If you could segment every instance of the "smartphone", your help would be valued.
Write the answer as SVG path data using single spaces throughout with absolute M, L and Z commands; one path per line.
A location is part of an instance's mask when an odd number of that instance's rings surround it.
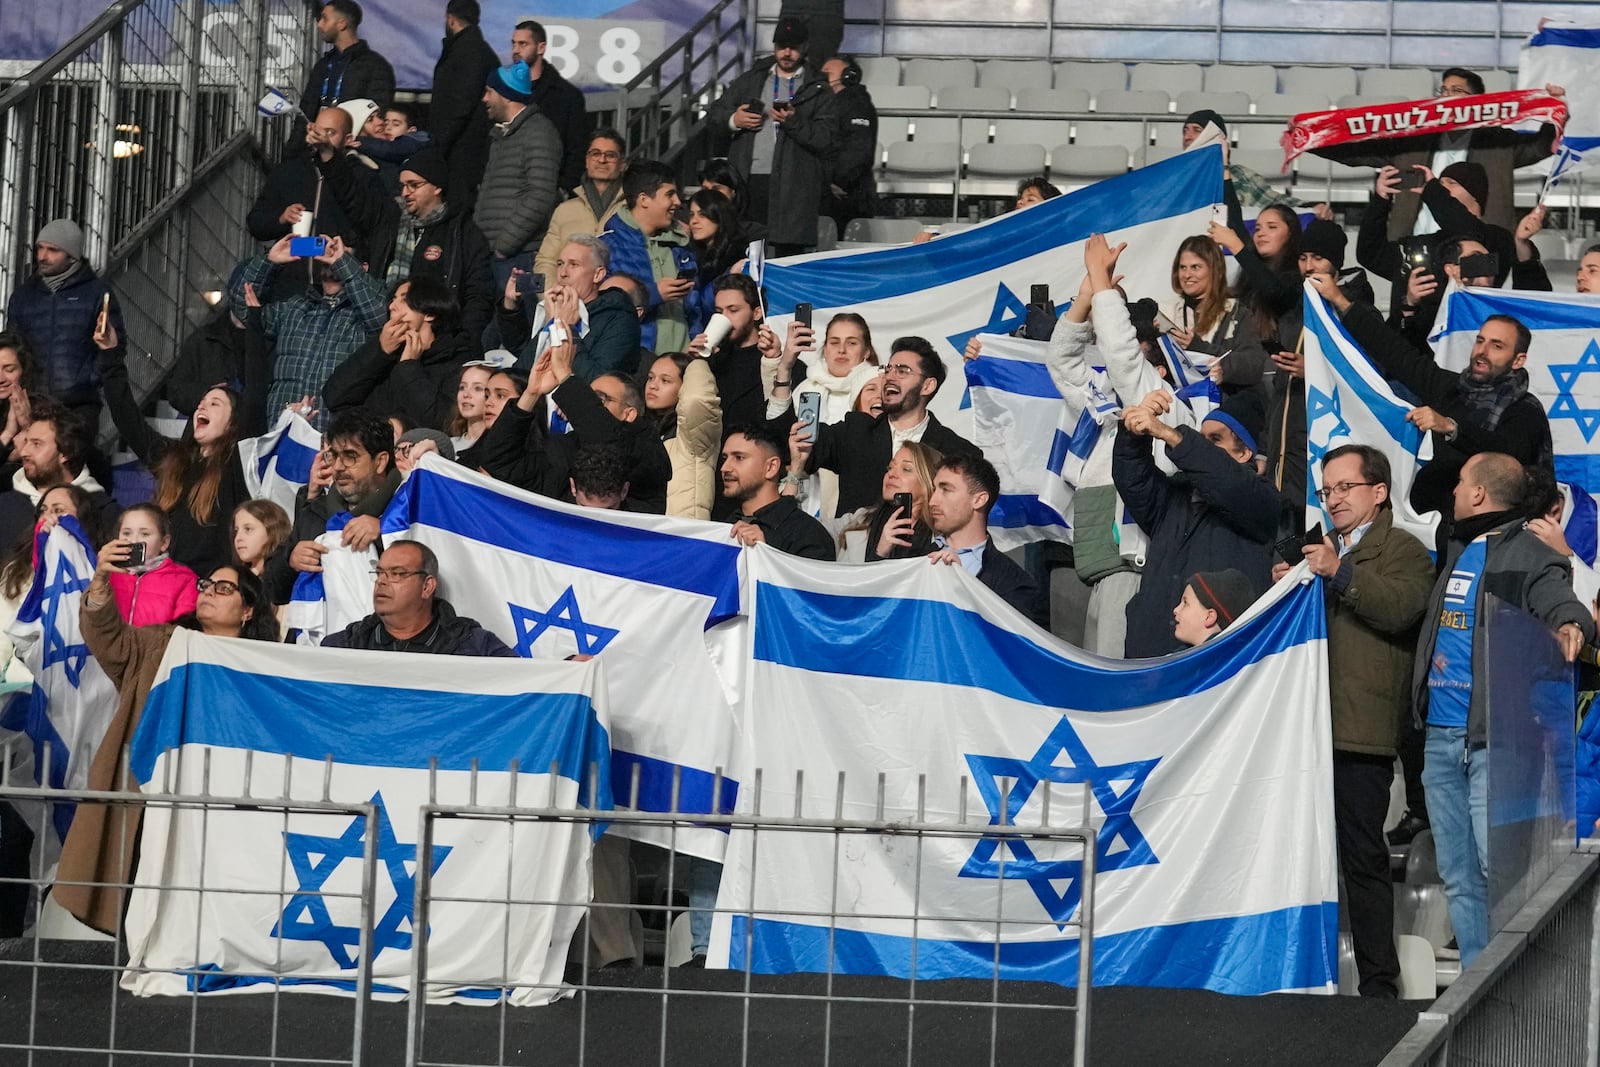
M 1408 272 L 1421 269 L 1434 273 L 1432 241 L 1427 237 L 1416 235 L 1401 237 L 1398 242 L 1404 263 Z
M 1047 306 L 1050 302 L 1050 286 L 1046 284 L 1031 284 L 1030 289 L 1030 297 L 1029 304 L 1037 306 Z
M 1163 334 L 1169 333 L 1179 328 L 1175 322 L 1158 310 L 1155 315 L 1154 322 L 1158 331 Z
M 125 568 L 143 566 L 146 561 L 147 544 L 143 542 L 137 542 L 129 545 L 129 555 L 122 565 Z
M 816 429 L 820 416 L 821 395 L 816 392 L 807 392 L 799 395 L 796 400 L 796 408 L 798 420 L 802 427 L 810 433 L 812 442 L 816 441 Z
M 895 508 L 899 509 L 903 517 L 911 517 L 914 505 L 912 493 L 903 492 L 894 494 L 893 499 L 893 504 Z
M 812 303 L 797 303 L 795 307 L 794 316 L 796 322 L 806 327 L 810 328 L 813 324 L 813 313 L 814 309 Z
M 1322 543 L 1324 536 L 1322 525 L 1318 523 L 1307 532 L 1302 543 L 1305 546 L 1310 546 Z
M 1228 222 L 1228 214 L 1226 205 L 1222 204 L 1213 204 L 1211 207 L 1211 222 L 1218 225 L 1227 226 Z
M 760 98 L 754 98 L 743 105 L 750 111 L 758 115 L 764 114 L 767 107 L 767 102 Z
M 296 258 L 315 258 L 325 254 L 327 245 L 326 238 L 320 236 L 291 237 L 289 248 L 290 255 Z
M 686 267 L 678 271 L 676 276 L 678 280 L 695 281 L 698 276 L 698 270 L 694 267 Z
M 1471 254 L 1460 258 L 1458 266 L 1461 279 L 1492 278 L 1498 276 L 1498 258 L 1496 254 L 1491 252 Z
M 1409 168 L 1417 184 L 1405 188 L 1405 191 L 1412 192 L 1420 192 L 1424 187 L 1426 183 L 1425 168 L 1418 166 L 1413 166 Z
M 528 271 L 515 275 L 517 291 L 525 298 L 538 298 L 542 295 L 545 285 L 545 278 L 543 274 L 536 271 Z

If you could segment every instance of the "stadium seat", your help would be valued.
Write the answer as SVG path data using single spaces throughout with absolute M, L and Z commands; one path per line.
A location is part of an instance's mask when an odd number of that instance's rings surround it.
M 1189 90 L 1177 94 L 1174 110 L 1179 116 L 1185 116 L 1199 110 L 1207 109 L 1215 111 L 1226 120 L 1250 113 L 1251 97 L 1243 91 L 1214 92 Z
M 1143 151 L 1142 160 L 1135 160 L 1136 164 L 1142 166 L 1147 166 L 1173 157 L 1182 154 L 1182 148 L 1168 145 L 1158 145 L 1147 146 Z
M 900 59 L 892 56 L 869 56 L 859 58 L 858 62 L 863 72 L 863 83 L 876 94 L 878 88 L 884 86 L 898 86 L 900 82 Z
M 979 144 L 972 147 L 968 159 L 968 175 L 974 178 L 1020 178 L 1044 174 L 1046 162 L 1045 148 L 1037 144 L 996 144 Z
M 1151 131 L 1154 145 L 1162 147 L 1178 149 L 1182 147 L 1183 125 L 1184 114 L 1173 114 L 1168 121 L 1156 121 L 1151 124 Z
M 976 85 L 976 64 L 970 59 L 941 59 L 918 58 L 907 61 L 902 72 L 902 82 L 906 85 L 924 85 L 935 91 L 950 86 L 972 87 Z
M 1131 154 L 1140 155 L 1149 142 L 1146 124 L 1138 121 L 1118 121 L 1086 120 L 1074 123 L 1074 143 L 1090 145 L 1117 145 L 1123 147 Z
M 1285 194 L 1289 192 L 1293 174 L 1283 174 L 1283 151 L 1279 148 L 1258 150 L 1236 149 L 1230 155 L 1230 161 L 1254 171 L 1276 188 Z
M 1012 103 L 1012 96 L 1009 90 L 1002 87 L 969 87 L 953 86 L 938 91 L 934 98 L 934 107 L 941 110 L 997 111 L 1010 110 Z
M 1423 938 L 1436 950 L 1444 947 L 1453 937 L 1448 911 L 1448 902 L 1436 863 L 1436 854 L 1431 831 L 1422 831 L 1413 841 L 1407 857 L 1405 881 L 1394 886 L 1396 915 L 1395 928 L 1397 934 L 1409 934 Z
M 1383 96 L 1360 94 L 1347 94 L 1336 98 L 1336 107 L 1341 109 L 1350 108 L 1373 107 L 1402 102 L 1412 98 L 1400 95 L 1391 95 Z
M 914 141 L 959 141 L 967 148 L 990 140 L 992 120 L 985 118 L 960 118 L 942 116 L 936 111 L 931 111 L 925 116 L 914 120 L 912 132 Z
M 1015 108 L 1020 111 L 1082 113 L 1090 110 L 1091 93 L 1088 89 L 1076 86 L 1067 86 L 1051 89 L 1036 87 L 1021 88 L 1015 95 Z
M 1310 95 L 1295 93 L 1286 93 L 1255 97 L 1255 114 L 1289 118 L 1299 114 L 1329 109 L 1329 98 L 1324 95 Z
M 885 175 L 891 179 L 895 174 L 920 177 L 953 177 L 962 146 L 953 141 L 918 140 L 910 142 L 898 142 L 887 145 Z
M 1069 120 L 1001 119 L 994 123 L 994 140 L 996 144 L 1009 145 L 1026 145 L 1030 144 L 1051 145 L 1070 141 L 1072 124 Z
M 1095 104 L 1095 112 L 1106 114 L 1140 114 L 1171 113 L 1171 98 L 1166 92 L 1159 90 L 1107 90 L 1098 94 Z
M 1432 1000 L 1438 995 L 1437 976 L 1433 946 L 1424 939 L 1415 935 L 1396 933 L 1396 947 L 1400 965 L 1399 998 L 1403 1000 Z
M 1567 236 L 1559 231 L 1545 229 L 1535 234 L 1531 240 L 1542 260 L 1551 261 L 1569 259 L 1573 251 L 1569 246 Z
M 1266 65 L 1219 63 L 1204 68 L 1203 89 L 1208 92 L 1242 92 L 1253 98 L 1277 93 L 1277 75 L 1276 68 Z
M 1203 74 L 1199 65 L 1190 63 L 1143 62 L 1133 65 L 1130 75 L 1129 88 L 1133 90 L 1160 90 L 1170 95 L 1187 90 L 1201 90 L 1203 82 Z
M 895 244 L 909 243 L 922 227 L 921 222 L 913 218 L 857 218 L 848 223 L 841 241 L 848 243 Z
M 1421 68 L 1375 68 L 1362 70 L 1359 81 L 1360 95 L 1372 97 L 1392 97 L 1398 100 L 1432 99 L 1437 93 L 1437 81 L 1432 71 Z
M 1086 89 L 1093 95 L 1104 90 L 1122 90 L 1128 88 L 1128 72 L 1125 64 L 1113 62 L 1064 61 L 1055 65 L 1054 85 L 1058 88 L 1075 87 Z
M 1048 60 L 989 60 L 980 64 L 978 70 L 978 86 L 983 87 L 993 87 L 1004 88 L 1014 94 L 1025 88 L 1050 88 L 1052 84 L 1052 71 Z
M 1284 123 L 1251 123 L 1235 125 L 1232 129 L 1235 135 L 1237 148 L 1251 150 L 1277 150 L 1286 127 Z
M 1325 67 L 1298 67 L 1286 68 L 1281 75 L 1281 92 L 1288 94 L 1310 95 L 1331 99 L 1344 95 L 1357 93 L 1357 75 L 1353 68 L 1346 66 Z
M 1126 173 L 1129 168 L 1129 150 L 1121 145 L 1095 145 L 1074 144 L 1057 146 L 1050 154 L 1050 174 L 1054 177 L 1104 178 Z
M 1494 92 L 1507 91 L 1516 88 L 1516 76 L 1510 71 L 1491 69 L 1478 72 L 1482 78 L 1487 92 Z
M 907 85 L 903 86 L 881 86 L 869 90 L 874 106 L 879 109 L 928 109 L 931 105 L 931 92 L 927 87 L 920 85 Z

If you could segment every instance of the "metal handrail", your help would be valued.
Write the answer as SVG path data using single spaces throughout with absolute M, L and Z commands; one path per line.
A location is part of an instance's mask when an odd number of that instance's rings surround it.
M 679 153 L 700 124 L 693 114 L 701 101 L 713 95 L 727 73 L 753 59 L 755 12 L 752 0 L 721 0 L 619 90 L 614 124 L 636 151 L 672 157 Z M 709 59 L 713 60 L 713 69 L 700 85 L 695 85 L 695 71 Z M 637 90 L 648 88 L 651 95 L 641 106 L 633 107 L 632 96 Z M 662 129 L 675 131 L 672 146 L 658 146 Z M 630 124 L 635 113 L 644 115 L 639 136 L 633 136 Z M 726 60 L 721 59 L 725 45 L 737 38 L 737 45 Z M 731 11 L 739 17 L 724 31 L 724 17 Z M 664 81 L 662 76 L 676 64 L 677 74 Z M 699 40 L 709 27 L 716 27 L 709 40 Z
M 121 23 L 135 10 L 145 5 L 148 0 L 116 0 L 108 8 L 49 57 L 39 63 L 27 74 L 12 81 L 0 94 L 0 113 L 36 91 L 96 43 L 101 37 Z

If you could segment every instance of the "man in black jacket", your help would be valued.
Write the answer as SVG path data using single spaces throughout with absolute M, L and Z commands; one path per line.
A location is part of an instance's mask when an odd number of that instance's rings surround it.
M 615 374 L 600 375 L 591 384 L 574 375 L 575 345 L 569 335 L 548 346 L 535 364 L 526 388 L 515 404 L 506 404 L 472 451 L 483 470 L 495 478 L 554 498 L 571 501 L 571 470 L 576 453 L 587 446 L 613 445 L 624 455 L 628 470 L 629 498 L 638 512 L 666 513 L 666 488 L 672 474 L 671 461 L 650 420 L 640 419 L 646 405 L 633 379 Z M 548 429 L 551 403 L 570 428 L 570 432 L 553 432 Z
M 942 460 L 935 474 L 933 488 L 928 500 L 928 521 L 939 547 L 929 558 L 934 562 L 961 566 L 1018 611 L 1031 617 L 1036 587 L 1026 571 L 992 543 L 987 526 L 989 512 L 1000 493 L 1000 478 L 994 466 L 984 457 L 959 454 Z M 1048 630 L 1048 621 L 1033 617 L 1033 621 Z
M 309 73 L 300 104 L 306 122 L 313 122 L 321 110 L 349 100 L 370 99 L 382 110 L 394 99 L 395 75 L 389 62 L 357 36 L 363 13 L 356 0 L 331 0 L 321 6 L 316 25 L 323 42 L 333 46 L 320 57 Z
M 761 364 L 762 356 L 757 344 L 763 316 L 758 288 L 750 275 L 729 274 L 715 280 L 712 287 L 716 313 L 729 319 L 731 326 L 726 337 L 714 351 L 706 352 L 707 337 L 703 332 L 690 342 L 689 352 L 706 357 L 715 379 L 724 425 L 741 425 L 765 420 L 767 403 L 762 379 Z
M 386 196 L 376 167 L 355 156 L 346 144 L 352 135 L 352 116 L 343 108 L 331 107 L 323 109 L 306 129 L 305 142 L 310 151 L 285 157 L 268 175 L 260 193 L 246 216 L 247 229 L 255 240 L 272 243 L 288 235 L 304 213 L 312 214 L 311 234 L 341 238 L 364 263 L 371 259 L 372 233 L 350 216 L 333 191 L 332 184 L 341 183 L 375 200 Z M 329 174 L 337 176 L 330 183 Z
M 562 142 L 562 159 L 559 171 L 559 188 L 569 189 L 579 184 L 584 176 L 589 127 L 584 93 L 567 80 L 554 65 L 545 60 L 547 37 L 545 28 L 535 20 L 524 20 L 516 25 L 511 38 L 512 62 L 523 61 L 529 66 L 532 83 L 533 105 L 550 119 L 556 128 Z
M 498 57 L 483 37 L 479 27 L 480 7 L 477 0 L 448 0 L 445 17 L 446 34 L 433 75 L 429 122 L 432 144 L 449 160 L 449 187 L 460 208 L 471 208 L 483 175 L 487 157 L 490 122 L 481 104 L 483 87 L 490 72 L 499 67 Z
M 780 479 L 784 468 L 783 441 L 767 424 L 757 423 L 733 427 L 724 442 L 718 468 L 724 496 L 739 507 L 729 535 L 747 547 L 761 542 L 790 555 L 830 561 L 837 557 L 833 541 L 821 523 L 800 509 L 794 497 L 780 493 Z
M 1438 547 L 1442 548 L 1448 539 L 1454 487 L 1467 460 L 1474 454 L 1489 452 L 1509 454 L 1524 465 L 1552 465 L 1553 447 L 1548 417 L 1537 397 L 1528 390 L 1529 376 L 1524 368 L 1531 339 L 1528 329 L 1512 316 L 1491 315 L 1479 328 L 1467 369 L 1457 372 L 1440 367 L 1385 325 L 1371 305 L 1354 304 L 1334 285 L 1319 277 L 1312 280 L 1318 291 L 1340 317 L 1351 336 L 1384 375 L 1408 389 L 1420 403 L 1406 417 L 1420 429 L 1433 434 L 1434 458 L 1415 477 L 1409 502 L 1419 512 L 1438 511 L 1441 515 Z
M 768 226 L 769 255 L 790 255 L 817 244 L 817 213 L 826 184 L 827 162 L 838 134 L 835 100 L 820 72 L 803 67 L 808 32 L 804 22 L 782 19 L 774 32 L 774 54 L 735 80 L 708 111 L 708 124 L 715 130 L 730 130 L 734 136 L 728 152 L 729 163 L 746 184 L 745 219 Z
M 1123 412 L 1123 431 L 1116 436 L 1112 462 L 1112 479 L 1129 513 L 1150 538 L 1140 589 L 1127 604 L 1126 657 L 1143 658 L 1168 654 L 1184 647 L 1173 633 L 1172 609 L 1180 600 L 1185 580 L 1197 571 L 1238 570 L 1250 581 L 1255 596 L 1270 586 L 1271 548 L 1278 530 L 1279 496 L 1272 483 L 1256 472 L 1254 460 L 1262 419 L 1261 402 L 1252 391 L 1238 394 L 1206 417 L 1198 431 L 1189 425 L 1177 429 L 1160 421 L 1175 401 L 1172 393 L 1158 390 Z M 1177 473 L 1168 476 L 1156 465 L 1153 441 L 1161 440 Z
M 449 603 L 437 595 L 440 568 L 435 553 L 415 540 L 397 540 L 387 546 L 374 568 L 373 613 L 322 639 L 322 647 L 468 656 L 516 657 L 516 653 L 474 619 L 458 616 Z
M 878 149 L 877 145 L 878 117 L 869 92 L 861 82 L 863 72 L 853 57 L 833 57 L 822 64 L 822 71 L 835 97 L 837 132 L 836 148 L 831 158 L 827 185 L 822 198 L 822 213 L 833 218 L 841 236 L 852 218 L 876 215 L 877 203 L 874 175 Z
M 791 404 L 774 422 L 779 429 L 791 429 L 792 442 L 801 454 L 809 454 L 806 473 L 822 469 L 832 470 L 840 477 L 836 516 L 881 503 L 882 479 L 894 452 L 907 441 L 916 441 L 938 450 L 944 456 L 981 455 L 981 450 L 940 423 L 927 407 L 947 376 L 944 362 L 925 338 L 910 336 L 894 340 L 889 363 L 885 366 L 881 414 L 876 416 L 851 410 L 840 423 L 817 425 L 815 442 L 801 428 Z M 787 401 L 791 383 L 780 379 L 774 382 L 774 399 Z M 790 472 L 796 482 L 803 477 L 800 472 Z

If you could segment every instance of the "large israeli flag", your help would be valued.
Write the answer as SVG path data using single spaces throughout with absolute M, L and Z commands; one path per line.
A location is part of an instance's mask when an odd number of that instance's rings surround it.
M 731 811 L 740 783 L 729 772 L 739 736 L 733 707 L 742 647 L 740 585 L 742 549 L 730 538 L 727 524 L 582 508 L 526 493 L 430 454 L 398 490 L 383 519 L 384 539 L 406 536 L 427 544 L 440 557 L 441 592 L 462 615 L 473 617 L 525 657 L 559 659 L 581 654 L 605 659 L 613 721 L 613 772 L 619 804 L 627 803 L 637 774 L 641 809 L 655 811 L 679 810 L 689 812 Z M 631 826 L 620 833 L 719 860 L 726 836 L 709 829 Z
M 1600 461 L 1595 442 L 1600 430 L 1600 297 L 1590 294 L 1555 294 L 1466 287 L 1448 292 L 1430 336 L 1439 365 L 1455 370 L 1466 369 L 1478 328 L 1490 314 L 1510 314 L 1531 330 L 1532 341 L 1526 365 L 1530 391 L 1541 401 L 1548 415 L 1554 448 L 1556 477 L 1566 488 L 1569 504 L 1564 516 L 1567 540 L 1577 556 L 1592 566 L 1597 562 L 1597 500 L 1600 496 Z
M 234 797 L 235 803 L 204 808 L 147 806 L 126 927 L 129 956 L 123 987 L 143 995 L 277 990 L 350 991 L 361 961 L 363 872 L 375 882 L 369 951 L 374 992 L 391 997 L 405 995 L 418 938 L 427 941 L 428 999 L 536 1004 L 556 999 L 569 945 L 590 892 L 591 825 L 450 818 L 435 820 L 432 851 L 419 850 L 420 805 L 611 807 L 607 718 L 601 666 L 323 649 L 315 650 L 213 637 L 175 629 L 131 745 L 130 767 L 143 792 Z M 433 903 L 421 929 L 414 910 L 418 869 L 426 864 Z M 316 811 L 321 804 L 346 806 L 344 812 Z
M 1364 444 L 1379 448 L 1390 462 L 1392 477 L 1390 496 L 1396 526 L 1414 535 L 1425 545 L 1433 546 L 1439 517 L 1436 512 L 1416 513 L 1409 501 L 1411 486 L 1422 465 L 1432 458 L 1431 439 L 1405 418 L 1414 405 L 1403 401 L 1352 338 L 1318 293 L 1307 283 L 1303 294 L 1308 460 L 1306 512 L 1308 529 L 1320 523 L 1327 532 L 1332 526 L 1315 494 L 1322 488 L 1321 458 L 1329 451 L 1344 444 Z
M 1546 18 L 1521 49 L 1518 68 L 1518 86 L 1525 89 L 1541 89 L 1549 83 L 1565 88 L 1569 117 L 1561 144 L 1549 165 L 1552 185 L 1575 170 L 1592 168 L 1600 157 L 1594 150 L 1600 146 L 1600 85 L 1593 76 L 1600 65 L 1600 27 L 1578 25 Z
M 33 675 L 32 689 L 11 694 L 0 714 L 0 738 L 19 749 L 14 772 L 19 782 L 29 781 L 63 791 L 86 789 L 91 761 L 118 707 L 117 693 L 98 661 L 90 656 L 79 625 L 79 604 L 96 568 L 95 548 L 74 517 L 66 516 L 49 533 L 36 533 L 34 579 L 8 631 L 18 656 Z M 19 805 L 35 831 L 35 861 L 48 877 L 53 872 L 77 806 L 69 801 L 49 804 L 47 817 L 37 805 Z
M 265 435 L 240 441 L 238 446 L 246 484 L 252 497 L 269 499 L 281 505 L 292 518 L 295 512 L 296 491 L 305 486 L 322 443 L 322 434 L 303 417 L 285 409 L 274 426 Z
M 951 374 L 932 404 L 940 419 L 962 430 L 971 422 L 955 413 L 968 405 L 961 353 L 970 338 L 981 333 L 1007 334 L 1024 324 L 1030 285 L 1048 282 L 1057 294 L 1071 293 L 1083 276 L 1083 243 L 1095 232 L 1105 233 L 1113 244 L 1126 240 L 1130 248 L 1119 263 L 1127 292 L 1135 298 L 1170 294 L 1170 261 L 1183 237 L 1207 232 L 1212 206 L 1222 202 L 1222 164 L 1219 146 L 1178 156 L 923 244 L 855 252 L 834 252 L 766 261 L 763 274 L 769 319 L 781 336 L 797 302 L 811 302 L 820 328 L 834 312 L 853 311 L 865 316 L 885 356 L 889 342 L 901 335 L 923 335 L 941 352 Z
M 748 746 L 752 763 L 763 768 L 761 808 L 766 813 L 894 823 L 1041 826 L 1048 793 L 1051 826 L 1078 824 L 1086 805 L 1097 838 L 1093 906 L 1095 983 L 1199 988 L 1242 995 L 1293 990 L 1333 993 L 1337 980 L 1337 899 L 1324 607 L 1319 583 L 1284 580 L 1220 636 L 1198 649 L 1156 661 L 1109 664 L 1023 624 L 962 568 L 907 561 L 850 569 L 789 557 L 757 546 L 748 559 L 754 591 Z M 1076 981 L 1078 911 L 1084 891 L 1079 848 L 1040 839 L 1009 846 L 991 838 L 789 832 L 769 827 L 731 835 L 711 947 L 711 961 L 764 973 L 826 972 L 913 977 Z M 849 655 L 839 655 L 840 633 L 850 634 Z

